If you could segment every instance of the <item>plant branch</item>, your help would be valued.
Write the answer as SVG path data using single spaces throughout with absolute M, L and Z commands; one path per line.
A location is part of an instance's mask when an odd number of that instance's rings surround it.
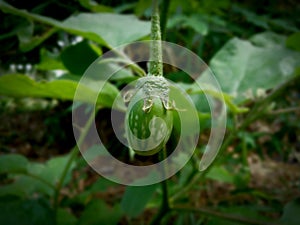
M 162 200 L 160 208 L 158 212 L 151 222 L 150 225 L 155 225 L 159 224 L 163 217 L 170 211 L 169 198 L 168 189 L 167 180 L 163 180 L 161 183 L 162 193 Z M 166 147 L 165 145 L 164 148 L 160 153 L 160 159 L 161 161 L 167 158 L 167 154 Z M 162 176 L 165 177 L 165 173 L 166 169 L 165 165 L 163 165 L 162 172 L 163 173 Z
M 52 26 L 57 26 L 59 21 L 58 21 L 54 19 L 39 15 L 31 13 L 30 13 L 26 10 L 20 10 L 6 3 L 2 0 L 0 0 L 0 8 L 3 12 L 8 13 L 9 13 L 32 20 Z
M 162 207 L 168 210 L 169 208 L 169 196 L 168 189 L 167 180 L 164 179 L 161 184 L 162 184 L 162 196 L 163 194 L 162 203 Z M 161 152 L 161 161 L 165 160 L 167 157 L 167 153 L 166 144 Z M 167 168 L 165 167 L 168 166 L 163 164 L 163 177 L 165 177 Z
M 79 151 L 79 147 L 78 146 L 82 145 L 83 142 L 88 132 L 91 125 L 94 120 L 95 116 L 95 113 L 94 110 L 91 114 L 82 130 L 82 134 L 81 132 L 78 142 L 77 140 L 77 145 L 73 148 L 71 152 L 68 160 L 65 167 L 57 184 L 54 197 L 54 208 L 57 213 L 57 211 L 59 204 L 59 198 L 60 192 L 64 183 L 66 177 L 74 160 L 75 160 L 77 155 Z
M 204 214 L 204 215 L 212 217 L 216 217 L 227 220 L 238 222 L 243 224 L 262 225 L 278 225 L 278 223 L 266 222 L 267 221 L 258 220 L 254 220 L 250 218 L 247 218 L 235 215 L 231 215 L 227 213 L 218 212 L 213 210 L 202 208 L 194 208 L 182 206 L 175 206 L 170 209 L 172 210 L 182 212 L 191 212 Z

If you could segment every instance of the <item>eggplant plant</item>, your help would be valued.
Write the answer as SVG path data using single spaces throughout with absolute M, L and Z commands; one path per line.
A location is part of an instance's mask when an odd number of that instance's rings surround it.
M 0 96 L 11 99 L 40 99 L 65 101 L 73 103 L 74 118 L 88 115 L 86 119 L 73 126 L 77 142 L 68 154 L 53 157 L 42 163 L 28 158 L 18 153 L 6 153 L 0 155 L 0 221 L 7 224 L 115 224 L 133 224 L 137 218 L 141 224 L 169 224 L 176 218 L 176 224 L 286 224 L 298 224 L 300 219 L 292 213 L 300 209 L 296 198 L 284 206 L 274 197 L 248 188 L 250 174 L 247 158 L 250 149 L 258 146 L 255 135 L 246 130 L 258 121 L 278 114 L 279 100 L 285 96 L 300 79 L 299 28 L 289 21 L 271 18 L 267 15 L 261 16 L 236 4 L 229 8 L 234 15 L 243 17 L 238 27 L 228 13 L 222 13 L 226 4 L 207 0 L 205 5 L 193 0 L 179 3 L 167 0 L 139 1 L 135 3 L 128 2 L 121 7 L 101 5 L 95 2 L 81 0 L 77 2 L 59 3 L 59 7 L 80 12 L 57 19 L 47 17 L 47 5 L 53 6 L 53 1 L 45 1 L 36 7 L 23 9 L 0 0 L 1 17 L 4 23 L 0 25 L 6 33 L 0 35 L 0 42 L 3 47 L 0 70 L 5 72 L 0 78 Z M 100 118 L 105 110 L 116 111 L 125 119 L 117 128 L 123 131 L 120 138 L 128 145 L 120 146 L 111 135 L 112 141 L 108 143 L 114 154 L 110 157 L 121 159 L 136 166 L 136 173 L 143 173 L 142 168 L 134 164 L 145 163 L 169 162 L 160 167 L 162 174 L 170 172 L 174 163 L 188 162 L 175 174 L 159 182 L 148 185 L 123 185 L 107 180 L 101 176 L 94 183 L 82 187 L 78 184 L 89 179 L 87 171 L 90 165 L 103 165 L 106 174 L 112 174 L 116 165 L 107 165 L 109 152 L 99 148 L 90 141 L 91 129 L 96 126 L 94 122 L 99 120 L 108 123 L 107 117 Z M 191 78 L 184 72 L 163 63 L 163 58 L 169 54 L 161 45 L 166 40 L 182 43 L 197 55 L 209 59 L 209 65 L 192 72 L 203 74 Z M 241 205 L 206 206 L 196 203 L 197 193 L 214 190 L 208 185 L 211 180 L 224 183 L 236 187 L 236 197 L 246 192 L 257 201 L 250 206 L 246 203 Z M 132 49 L 122 51 L 118 46 L 144 39 L 150 42 L 149 61 L 146 65 L 132 60 Z M 228 118 L 226 131 L 213 126 L 211 117 L 220 118 L 209 113 L 209 99 L 214 99 L 216 108 L 224 103 L 228 110 L 222 111 Z M 216 151 L 205 147 L 202 140 L 208 137 L 209 130 L 224 132 L 225 136 Z M 201 131 L 199 135 L 182 143 L 182 149 L 174 153 L 173 149 L 180 141 L 180 131 L 183 125 L 187 134 L 192 131 L 201 123 Z M 10 62 L 17 58 L 31 60 L 30 55 L 37 53 L 40 60 L 32 60 L 28 66 L 21 67 Z M 207 74 L 211 69 L 222 91 L 209 87 Z M 197 143 L 192 155 L 187 159 L 184 151 L 189 140 Z M 116 187 L 116 199 L 101 200 L 107 190 L 114 191 Z M 97 59 L 105 55 L 105 51 L 111 51 L 114 58 L 103 59 L 100 64 Z M 140 20 L 135 16 L 127 14 L 129 9 L 141 18 L 148 18 L 151 14 L 151 21 Z M 296 112 L 300 108 L 296 106 L 279 112 Z M 262 207 L 262 202 L 275 203 L 276 207 Z M 57 37 L 60 48 L 51 46 Z M 121 88 L 130 84 L 131 88 L 123 93 Z M 182 56 L 190 67 L 195 63 Z M 188 105 L 181 104 L 185 98 L 191 99 Z M 84 80 L 85 73 L 90 73 L 94 76 Z M 231 152 L 237 152 L 242 157 L 237 159 Z M 190 112 L 189 104 L 195 106 L 195 111 Z M 84 153 L 81 148 L 87 146 L 89 150 Z M 152 218 L 144 220 L 143 216 L 148 214 Z M 121 175 L 130 178 L 131 174 L 125 173 Z M 180 115 L 186 115 L 182 124 Z M 46 73 L 51 79 L 43 79 Z M 17 55 L 10 58 L 12 51 Z M 90 160 L 91 164 L 87 164 L 84 159 Z M 57 70 L 63 75 L 57 77 Z M 274 214 L 279 215 L 275 222 Z M 158 175 L 149 173 L 149 177 Z M 177 157 L 169 159 L 172 154 Z M 87 106 L 84 111 L 81 106 Z

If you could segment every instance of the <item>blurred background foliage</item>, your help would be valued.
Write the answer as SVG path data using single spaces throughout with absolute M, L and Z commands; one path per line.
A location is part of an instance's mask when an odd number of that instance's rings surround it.
M 61 179 L 69 160 L 71 150 L 75 145 L 72 128 L 71 109 L 74 92 L 83 73 L 94 60 L 114 47 L 133 41 L 149 39 L 151 8 L 151 0 L 67 0 L 63 1 L 53 0 L 0 0 L 0 189 L 0 223 L 7 224 L 148 224 L 157 210 L 162 194 L 157 185 L 140 188 L 131 188 L 113 183 L 97 175 L 79 155 L 69 166 L 65 178 Z M 295 0 L 247 0 L 243 1 L 227 0 L 171 0 L 169 6 L 165 40 L 181 45 L 193 51 L 209 64 L 219 81 L 227 100 L 228 112 L 228 134 L 235 133 L 230 143 L 206 175 L 199 180 L 196 164 L 202 156 L 198 153 L 181 171 L 169 180 L 170 201 L 190 206 L 171 212 L 161 223 L 166 224 L 274 224 L 299 224 L 300 202 L 300 109 L 299 75 L 300 71 L 300 4 Z M 122 160 L 143 163 L 157 159 L 131 158 L 127 151 L 112 138 L 110 120 L 111 101 L 123 85 L 135 79 L 138 72 L 133 69 L 124 69 L 110 79 L 110 83 L 105 87 L 98 101 L 101 113 L 96 117 L 97 125 L 112 154 Z M 204 143 L 208 136 L 209 115 L 206 114 L 203 97 L 193 87 L 193 81 L 185 73 L 165 66 L 165 76 L 191 91 L 191 96 L 199 111 L 199 118 L 203 126 L 200 141 Z M 96 80 L 105 79 L 111 68 L 103 68 Z M 245 107 L 256 110 L 257 118 L 253 119 L 250 113 L 244 112 Z M 183 196 L 178 195 L 185 186 L 189 188 Z M 267 96 L 275 90 L 279 90 L 270 100 Z M 95 94 L 95 90 L 87 90 L 87 96 Z M 249 117 L 251 122 L 238 129 Z M 204 150 L 200 143 L 197 152 Z

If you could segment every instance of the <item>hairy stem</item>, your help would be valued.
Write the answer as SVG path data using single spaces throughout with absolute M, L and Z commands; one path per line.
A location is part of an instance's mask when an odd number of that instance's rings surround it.
M 152 14 L 151 25 L 151 40 L 152 38 L 150 53 L 150 66 L 149 70 L 150 74 L 149 75 L 159 76 L 163 76 L 162 54 L 161 38 L 160 21 L 160 19 L 158 6 L 158 2 L 157 0 L 153 0 Z

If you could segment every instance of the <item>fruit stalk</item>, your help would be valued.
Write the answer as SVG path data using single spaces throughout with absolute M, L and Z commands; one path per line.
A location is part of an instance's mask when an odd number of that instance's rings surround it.
M 163 76 L 162 54 L 161 36 L 160 21 L 158 2 L 159 1 L 155 0 L 153 2 L 151 24 L 151 40 L 152 38 L 150 53 L 150 65 L 149 72 L 151 72 L 147 75 L 154 76 Z

